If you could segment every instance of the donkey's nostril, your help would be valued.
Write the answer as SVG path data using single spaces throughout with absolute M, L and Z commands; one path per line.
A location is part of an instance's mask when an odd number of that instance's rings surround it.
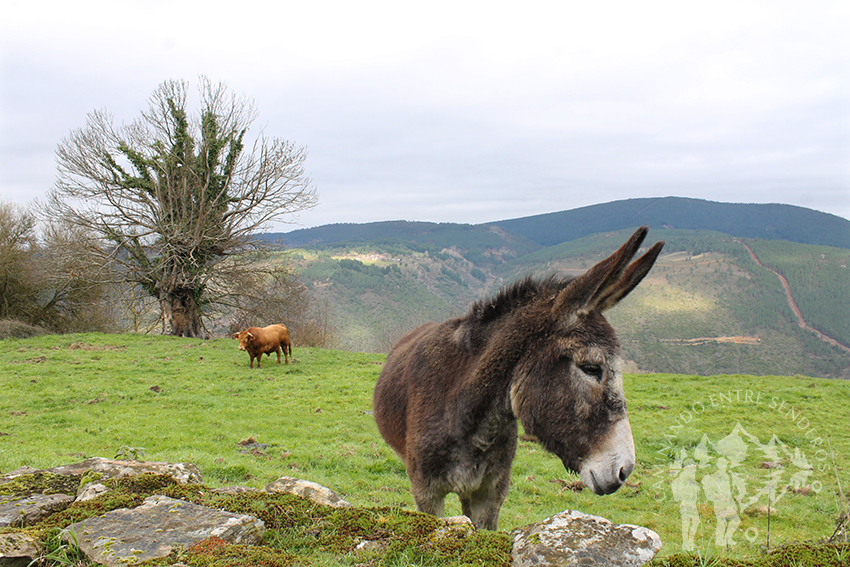
M 624 466 L 620 468 L 619 475 L 619 479 L 621 483 L 624 483 L 629 476 L 633 470 L 634 466 L 632 463 L 629 463 Z

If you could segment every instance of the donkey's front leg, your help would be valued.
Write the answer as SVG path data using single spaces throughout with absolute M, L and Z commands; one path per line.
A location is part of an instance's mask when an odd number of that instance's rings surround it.
M 474 526 L 479 529 L 496 530 L 501 506 L 506 498 L 509 487 L 510 468 L 496 479 L 485 478 L 479 488 L 471 493 L 465 494 L 460 497 L 463 514 L 470 518 Z
M 418 511 L 440 518 L 443 516 L 446 493 L 440 493 L 436 492 L 426 483 L 415 483 L 411 478 L 412 492 Z
M 421 462 L 414 458 L 410 458 L 406 464 L 409 479 L 411 483 L 411 491 L 415 501 L 418 511 L 438 517 L 442 517 L 444 509 L 445 497 L 448 492 L 443 484 L 435 480 L 433 474 L 429 476 L 422 469 Z
M 492 492 L 479 491 L 469 496 L 463 496 L 460 498 L 463 514 L 469 518 L 475 527 L 479 529 L 496 530 L 501 503 Z

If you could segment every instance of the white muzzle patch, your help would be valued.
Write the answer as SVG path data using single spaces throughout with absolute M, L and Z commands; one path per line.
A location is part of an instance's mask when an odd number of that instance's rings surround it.
M 624 418 L 614 424 L 611 432 L 602 445 L 585 459 L 581 466 L 580 471 L 582 482 L 595 493 L 599 495 L 611 494 L 617 490 L 625 481 L 633 470 L 636 462 L 634 442 L 628 418 Z

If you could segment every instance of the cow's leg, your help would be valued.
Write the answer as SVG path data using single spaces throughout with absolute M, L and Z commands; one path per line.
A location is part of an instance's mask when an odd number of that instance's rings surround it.
M 275 351 L 277 355 L 277 361 L 279 365 L 281 362 L 281 348 L 279 345 Z M 271 355 L 271 353 L 269 353 L 269 358 Z
M 288 364 L 289 362 L 289 357 L 291 353 L 291 347 L 289 347 L 289 352 L 287 352 L 287 345 L 282 345 L 283 355 L 284 353 L 285 363 Z

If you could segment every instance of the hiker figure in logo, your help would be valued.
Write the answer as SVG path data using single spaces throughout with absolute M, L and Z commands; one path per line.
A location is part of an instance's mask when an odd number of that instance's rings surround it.
M 682 522 L 682 546 L 684 551 L 692 551 L 696 549 L 695 540 L 698 526 L 700 522 L 697 504 L 700 490 L 700 486 L 696 479 L 697 464 L 689 458 L 684 460 L 683 467 L 681 471 L 673 482 L 671 487 L 674 498 L 680 502 L 680 510 Z
M 732 536 L 741 523 L 736 502 L 732 492 L 731 479 L 727 471 L 728 460 L 723 457 L 719 457 L 716 462 L 718 470 L 702 478 L 702 485 L 708 500 L 713 503 L 717 525 L 715 533 L 716 545 L 729 547 L 735 545 Z

